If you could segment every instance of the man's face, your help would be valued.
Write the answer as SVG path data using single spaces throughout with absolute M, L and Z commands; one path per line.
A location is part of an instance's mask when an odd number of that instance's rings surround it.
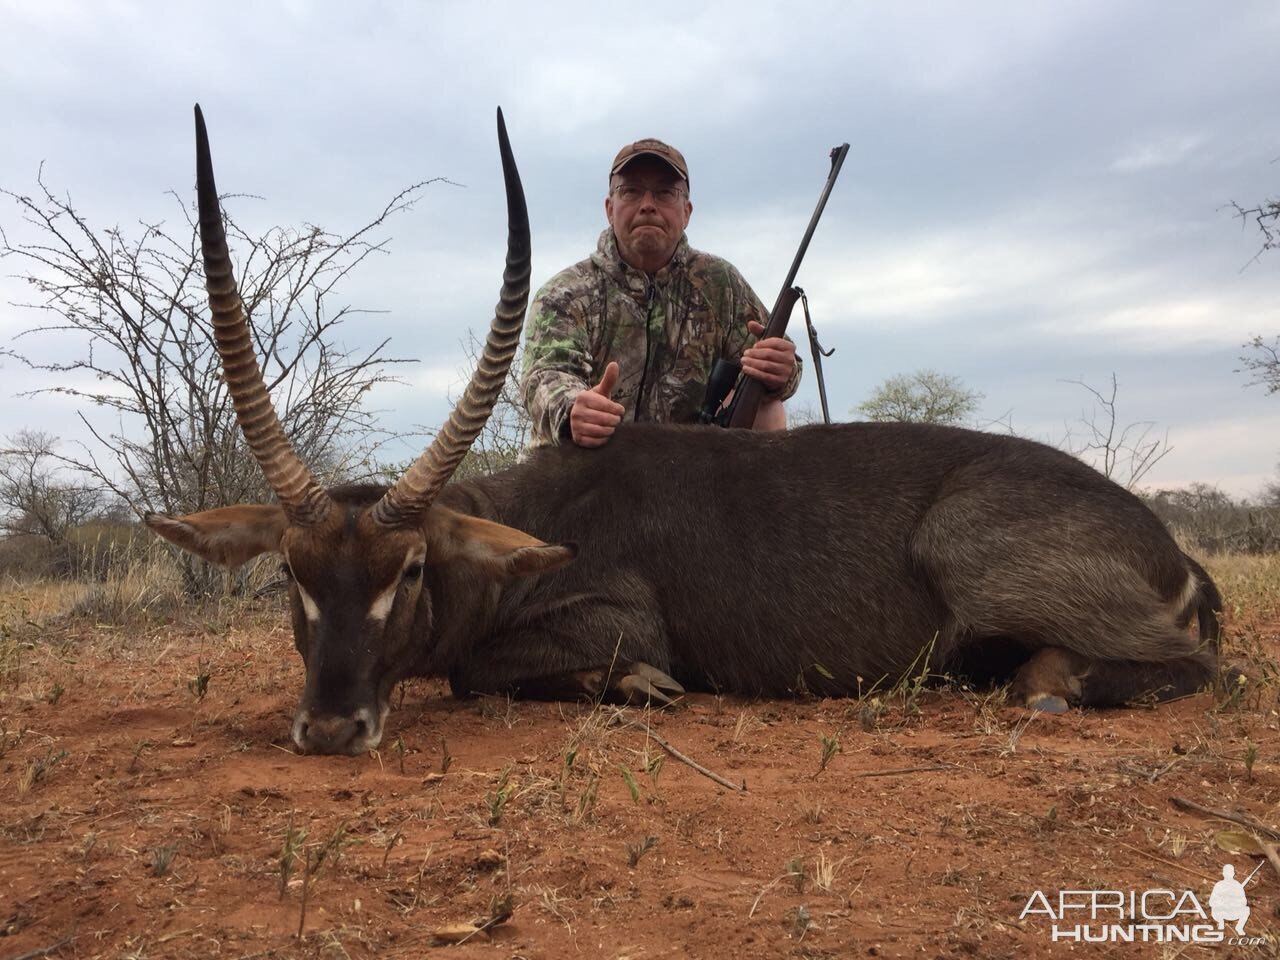
M 615 235 L 620 255 L 625 262 L 634 268 L 649 272 L 657 271 L 670 260 L 689 221 L 692 210 L 686 183 L 671 166 L 656 158 L 641 155 L 611 179 L 610 191 L 605 201 L 606 215 Z

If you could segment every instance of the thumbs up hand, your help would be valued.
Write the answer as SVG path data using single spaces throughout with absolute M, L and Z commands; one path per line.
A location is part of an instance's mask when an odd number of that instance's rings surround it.
M 580 392 L 575 396 L 569 417 L 572 439 L 578 445 L 584 447 L 598 447 L 607 442 L 621 420 L 624 410 L 623 406 L 610 399 L 619 379 L 619 367 L 617 362 L 609 362 L 599 384 Z

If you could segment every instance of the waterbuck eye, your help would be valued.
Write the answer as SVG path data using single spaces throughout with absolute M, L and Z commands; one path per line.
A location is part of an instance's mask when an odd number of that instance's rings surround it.
M 420 579 L 423 573 L 424 565 L 423 561 L 415 561 L 405 568 L 403 575 L 403 579 L 407 582 L 416 581 Z

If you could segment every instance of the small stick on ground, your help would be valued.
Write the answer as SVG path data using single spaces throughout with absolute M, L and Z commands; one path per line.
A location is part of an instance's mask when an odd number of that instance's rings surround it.
M 865 778 L 896 775 L 946 771 L 953 769 L 953 767 L 946 765 L 932 765 L 928 766 L 919 766 L 866 772 L 860 775 Z
M 1180 797 L 1170 796 L 1170 802 L 1180 810 L 1197 814 L 1201 816 L 1221 819 L 1247 827 L 1267 837 L 1273 841 L 1280 841 L 1280 832 L 1261 823 L 1245 815 L 1215 809 L 1202 806 Z
M 654 740 L 658 745 L 674 758 L 717 783 L 729 789 L 740 792 L 746 792 L 745 781 L 740 785 L 730 781 L 708 769 L 681 752 L 646 726 L 647 736 Z
M 1150 853 L 1116 838 L 1112 838 L 1114 842 L 1132 851 L 1153 861 L 1190 875 L 1198 877 L 1212 883 L 1219 878 L 1208 875 L 1186 865 L 1178 864 Z
M 754 901 L 748 913 L 748 919 L 752 918 L 764 894 L 774 887 L 786 877 L 785 873 L 767 883 L 760 891 Z
M 36 960 L 60 951 L 64 947 L 71 943 L 74 938 L 70 936 L 50 946 L 34 950 L 12 958 L 12 960 Z

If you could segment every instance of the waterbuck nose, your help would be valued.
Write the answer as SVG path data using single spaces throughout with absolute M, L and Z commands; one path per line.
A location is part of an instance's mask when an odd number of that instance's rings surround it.
M 359 754 L 375 747 L 378 739 L 371 723 L 371 711 L 362 708 L 349 715 L 337 715 L 333 714 L 313 715 L 308 710 L 302 710 L 296 715 L 292 733 L 295 743 L 303 752 L 325 754 Z

